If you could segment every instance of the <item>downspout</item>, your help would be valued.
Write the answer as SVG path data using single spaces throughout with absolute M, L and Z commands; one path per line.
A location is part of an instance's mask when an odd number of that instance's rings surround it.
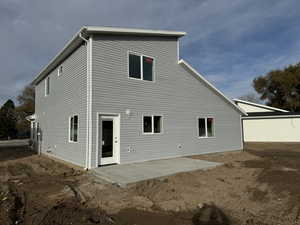
M 86 156 L 85 169 L 87 170 L 91 168 L 91 159 L 90 161 L 91 153 L 91 107 L 91 38 L 87 39 L 82 36 L 82 32 L 79 33 L 79 38 L 83 40 L 86 44 L 87 56 L 87 101 L 87 109 L 86 132 Z

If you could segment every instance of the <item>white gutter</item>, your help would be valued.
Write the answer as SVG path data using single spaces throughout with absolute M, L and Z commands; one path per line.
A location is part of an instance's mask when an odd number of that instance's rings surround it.
M 87 105 L 86 124 L 86 156 L 85 169 L 87 170 L 91 168 L 91 158 L 92 138 L 91 132 L 92 128 L 92 115 L 91 104 L 92 100 L 91 99 L 92 95 L 91 86 L 91 75 L 92 67 L 91 69 L 92 61 L 92 37 L 89 37 L 89 39 L 87 39 L 82 36 L 82 32 L 80 32 L 78 36 L 85 42 L 86 42 L 87 56 Z
M 267 119 L 282 118 L 300 118 L 300 115 L 276 115 L 274 116 L 250 116 L 242 117 L 242 120 L 259 119 Z

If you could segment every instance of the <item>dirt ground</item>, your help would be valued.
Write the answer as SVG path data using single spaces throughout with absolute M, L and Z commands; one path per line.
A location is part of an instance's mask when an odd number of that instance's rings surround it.
M 198 211 L 198 204 L 213 203 L 224 212 L 232 225 L 300 225 L 300 144 L 247 144 L 244 151 L 222 153 L 193 156 L 192 158 L 223 162 L 223 166 L 205 171 L 195 171 L 142 182 L 122 188 L 94 178 L 90 173 L 66 165 L 44 156 L 35 155 L 25 147 L 0 147 L 0 225 L 18 224 L 31 225 L 98 224 L 135 225 L 191 225 Z

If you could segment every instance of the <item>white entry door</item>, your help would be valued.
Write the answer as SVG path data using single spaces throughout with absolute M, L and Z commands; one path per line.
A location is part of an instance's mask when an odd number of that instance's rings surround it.
M 103 165 L 114 164 L 119 162 L 120 147 L 119 143 L 120 125 L 120 120 L 119 116 L 111 115 L 100 115 L 98 127 L 99 131 L 98 140 L 99 161 L 99 165 Z

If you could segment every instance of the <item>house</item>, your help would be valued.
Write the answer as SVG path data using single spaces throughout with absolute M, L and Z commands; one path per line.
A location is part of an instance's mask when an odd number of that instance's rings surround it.
M 36 91 L 35 125 L 37 130 L 38 151 L 86 168 L 94 168 L 102 165 L 113 164 L 120 164 L 222 151 L 238 150 L 243 148 L 241 133 L 241 115 L 246 115 L 239 107 L 226 97 L 186 62 L 179 58 L 179 38 L 185 35 L 185 32 L 104 27 L 92 27 L 88 26 L 81 29 L 37 76 L 33 81 Z
M 255 103 L 237 99 L 234 99 L 234 102 L 248 114 L 242 117 L 243 129 L 243 137 L 245 142 L 300 142 L 300 113 L 291 112 L 277 108 Z

